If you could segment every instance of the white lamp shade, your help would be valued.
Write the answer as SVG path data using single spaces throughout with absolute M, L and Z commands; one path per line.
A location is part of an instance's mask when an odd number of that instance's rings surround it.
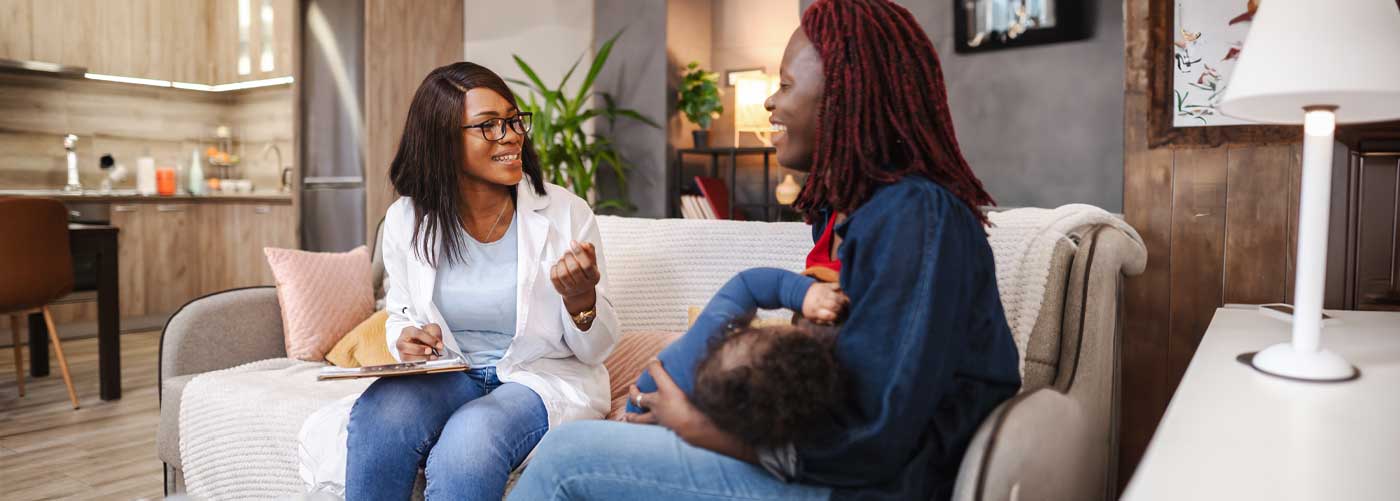
M 1335 106 L 1337 123 L 1362 123 L 1400 118 L 1400 8 L 1394 0 L 1262 0 L 1259 5 L 1219 108 L 1221 112 L 1232 117 L 1264 123 L 1297 124 L 1304 120 L 1303 108 L 1310 106 Z
M 776 91 L 778 80 L 777 76 L 758 75 L 743 77 L 735 82 L 735 131 L 747 131 L 754 132 L 769 131 L 772 127 L 769 121 L 770 114 L 766 109 L 764 104 L 767 98 Z

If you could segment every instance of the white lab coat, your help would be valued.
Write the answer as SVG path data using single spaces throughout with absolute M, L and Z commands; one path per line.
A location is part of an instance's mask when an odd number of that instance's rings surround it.
M 603 362 L 622 336 L 617 317 L 607 296 L 607 270 L 596 219 L 585 201 L 560 187 L 546 183 L 546 196 L 539 196 L 524 182 L 518 188 L 516 216 L 518 243 L 516 336 L 496 367 L 501 381 L 522 383 L 537 393 L 546 407 L 550 428 L 569 420 L 603 418 L 611 406 L 608 374 Z M 397 358 L 396 340 L 404 327 L 435 323 L 450 333 L 438 309 L 432 302 L 436 270 L 418 257 L 411 245 L 415 211 L 411 199 L 401 198 L 388 209 L 383 228 L 383 254 L 390 285 L 386 300 L 389 317 L 385 324 L 389 351 Z M 323 407 L 304 420 L 299 435 L 299 470 L 307 490 L 344 496 L 348 420 L 358 393 Z M 549 269 L 569 247 L 572 240 L 592 243 L 596 248 L 601 279 L 597 287 L 597 316 L 587 332 L 577 329 L 549 277 Z M 443 342 L 460 353 L 454 338 L 447 334 Z
M 622 336 L 618 320 L 607 295 L 607 269 L 596 218 L 585 201 L 561 187 L 546 183 L 546 196 L 537 195 L 526 181 L 517 188 L 517 310 L 514 340 L 497 364 L 497 376 L 504 382 L 518 382 L 537 392 L 547 409 L 550 428 L 569 420 L 603 418 L 611 408 L 609 376 L 603 362 Z M 404 196 L 387 210 L 383 231 L 383 255 L 390 286 L 386 298 L 386 339 L 390 353 L 400 359 L 395 343 L 404 327 L 438 324 L 444 333 L 451 332 L 433 300 L 436 270 L 420 257 L 411 243 L 415 224 L 415 212 L 412 200 Z M 587 332 L 575 326 L 549 276 L 550 269 L 575 241 L 592 243 L 596 250 L 601 278 L 597 290 L 596 318 Z M 454 351 L 461 351 L 452 335 L 444 335 L 443 342 Z M 430 247 L 436 251 L 438 244 L 435 240 Z

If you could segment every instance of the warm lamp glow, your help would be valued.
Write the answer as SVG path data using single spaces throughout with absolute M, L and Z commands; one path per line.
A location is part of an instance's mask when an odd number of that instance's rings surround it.
M 1305 112 L 1304 117 L 1304 131 L 1306 135 L 1313 136 L 1331 136 L 1335 128 L 1335 115 L 1331 108 L 1325 108 L 1323 109 L 1312 109 Z
M 801 191 L 801 185 L 796 182 L 792 174 L 787 174 L 782 182 L 776 188 L 775 193 L 775 197 L 778 202 L 783 205 L 790 205 L 794 203 L 798 197 Z
M 770 114 L 766 109 L 764 104 L 768 97 L 777 91 L 778 77 L 759 74 L 750 76 L 746 75 L 735 82 L 735 120 L 736 142 L 737 146 L 737 134 L 741 132 L 755 132 L 765 144 L 769 144 L 767 135 L 771 130 L 769 119 Z

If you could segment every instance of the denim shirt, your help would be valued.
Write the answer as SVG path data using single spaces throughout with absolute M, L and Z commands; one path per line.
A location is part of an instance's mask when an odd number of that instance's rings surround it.
M 981 422 L 1002 402 L 1015 395 L 1021 386 L 1017 352 L 997 288 L 994 260 L 984 226 L 970 207 L 934 181 L 910 175 L 899 181 L 877 189 L 870 199 L 835 228 L 843 240 L 837 254 L 843 264 L 839 281 L 852 303 L 837 340 L 837 358 L 852 374 L 852 397 L 839 432 L 822 445 L 798 447 L 797 480 L 836 487 L 835 499 L 949 499 L 965 449 Z
M 837 357 L 852 377 L 851 398 L 840 417 L 839 432 L 819 446 L 783 447 L 758 451 L 761 466 L 782 479 L 835 487 L 833 499 L 950 499 L 964 451 L 978 427 L 997 405 L 1015 395 L 1021 386 L 1017 352 L 998 294 L 993 256 L 982 223 L 962 201 L 937 184 L 922 177 L 910 176 L 878 190 L 834 229 L 843 239 L 837 254 L 842 263 L 839 281 L 852 303 L 837 338 Z M 810 278 L 786 276 L 776 270 L 749 270 L 732 279 L 713 299 L 685 336 L 662 351 L 658 357 L 681 389 L 692 395 L 694 365 L 704 353 L 705 341 L 720 332 L 727 321 L 755 307 L 799 309 Z M 655 383 L 645 371 L 636 383 L 642 392 L 655 391 Z M 814 239 L 821 235 L 828 214 L 813 229 Z M 639 412 L 629 401 L 628 412 Z

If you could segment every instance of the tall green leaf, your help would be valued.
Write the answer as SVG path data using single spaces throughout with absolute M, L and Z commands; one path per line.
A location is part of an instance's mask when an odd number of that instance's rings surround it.
M 582 102 L 591 89 L 596 78 L 605 64 L 617 39 L 623 34 L 620 31 L 603 44 L 599 49 L 582 85 L 577 92 L 575 99 L 576 102 Z
M 508 79 L 510 83 L 520 87 L 525 98 L 518 100 L 522 110 L 534 113 L 531 141 L 540 163 L 546 181 L 568 188 L 580 197 L 588 199 L 596 183 L 596 176 L 600 168 L 607 168 L 614 174 L 624 196 L 626 192 L 626 170 L 629 166 L 606 136 L 591 136 L 583 130 L 590 121 L 600 117 L 613 121 L 619 118 L 636 121 L 659 128 L 656 123 L 634 110 L 619 108 L 609 94 L 591 90 L 605 64 L 615 43 L 623 33 L 619 32 L 599 47 L 580 86 L 571 92 L 566 86 L 584 58 L 580 55 L 553 89 L 546 85 L 533 68 L 517 55 L 514 59 L 527 79 Z M 622 199 L 592 201 L 597 208 L 626 209 L 631 204 Z M 596 96 L 602 96 L 603 104 L 598 107 L 590 107 Z

